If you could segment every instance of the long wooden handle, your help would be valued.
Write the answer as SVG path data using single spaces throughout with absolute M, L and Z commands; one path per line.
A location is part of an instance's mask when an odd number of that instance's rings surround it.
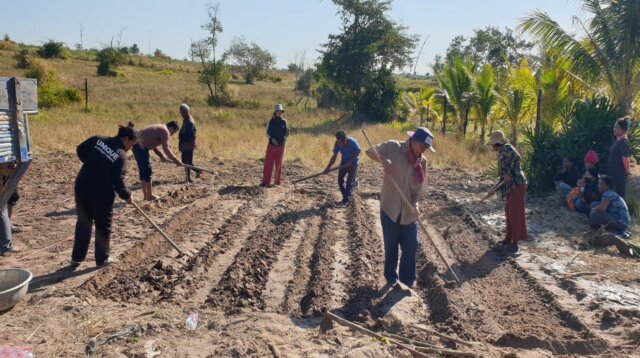
M 206 169 L 199 167 L 183 163 L 182 166 L 187 167 L 185 168 L 193 169 L 193 170 L 206 172 L 211 174 L 215 174 L 214 173 L 212 170 Z
M 185 254 L 164 232 L 157 224 L 155 224 L 151 218 L 135 203 L 131 203 L 145 218 L 168 242 L 182 255 L 186 255 Z
M 496 191 L 497 190 L 505 184 L 505 182 L 503 181 L 501 181 L 491 189 L 490 192 L 492 191 Z M 494 194 L 487 193 L 479 202 L 481 203 L 485 201 L 487 199 L 493 195 Z
M 342 165 L 344 166 L 340 166 L 332 168 L 326 171 L 325 171 L 315 174 L 305 177 L 292 181 L 294 184 L 299 182 L 317 177 L 337 170 L 349 167 L 349 165 Z
M 458 283 L 461 282 L 455 272 L 446 260 L 436 244 L 419 218 L 417 218 L 417 222 L 424 233 L 435 249 L 438 255 Z M 415 209 L 414 207 L 408 200 L 394 179 L 389 175 L 389 180 L 392 184 L 401 198 L 403 202 L 408 208 Z M 369 138 L 364 129 L 361 129 L 369 146 L 372 149 L 377 153 L 381 160 L 385 159 L 377 150 L 372 144 Z

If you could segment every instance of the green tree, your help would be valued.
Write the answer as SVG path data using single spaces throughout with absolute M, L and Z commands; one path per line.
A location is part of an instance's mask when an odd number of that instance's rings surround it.
M 138 55 L 140 52 L 140 50 L 137 44 L 134 43 L 129 49 L 129 53 L 134 55 Z
M 528 56 L 529 52 L 532 48 L 533 44 L 517 37 L 510 28 L 505 28 L 504 33 L 495 27 L 489 26 L 483 29 L 475 29 L 473 36 L 467 39 L 463 36 L 457 36 L 451 42 L 447 50 L 445 60 L 450 61 L 456 57 L 460 57 L 464 59 L 468 59 L 472 62 L 479 65 L 490 64 L 497 70 L 506 70 L 508 64 L 517 65 L 521 58 Z
M 208 21 L 200 27 L 209 34 L 206 38 L 191 43 L 189 54 L 194 61 L 199 61 L 202 67 L 198 80 L 202 83 L 206 85 L 209 91 L 208 103 L 215 106 L 219 106 L 227 104 L 231 97 L 225 89 L 230 78 L 228 70 L 223 60 L 218 60 L 216 56 L 216 49 L 218 42 L 218 36 L 223 30 L 223 28 L 218 15 L 219 11 L 219 4 L 208 4 L 207 8 L 208 14 Z
M 448 105 L 448 110 L 453 114 L 460 133 L 463 133 L 465 124 L 465 114 L 468 114 L 473 96 L 473 74 L 471 62 L 464 62 L 460 57 L 456 57 L 443 65 L 441 72 L 435 74 L 439 87 L 447 93 Z
M 120 49 L 110 46 L 101 50 L 96 53 L 96 57 L 98 61 L 97 72 L 98 76 L 110 76 L 114 77 L 117 75 L 116 68 L 121 65 L 125 63 L 127 48 L 120 48 Z
M 247 44 L 243 37 L 237 37 L 232 40 L 230 47 L 223 56 L 223 59 L 228 60 L 239 67 L 247 84 L 253 84 L 256 79 L 264 78 L 266 70 L 272 68 L 275 64 L 276 58 L 268 51 L 259 47 L 256 43 Z
M 399 92 L 392 76 L 393 70 L 402 68 L 411 63 L 411 55 L 416 43 L 417 37 L 406 34 L 406 28 L 389 19 L 386 13 L 391 9 L 391 0 L 332 0 L 341 8 L 338 12 L 342 23 L 342 33 L 335 35 L 330 35 L 327 43 L 323 45 L 321 64 L 318 69 L 335 92 L 343 108 L 350 110 L 355 117 L 376 120 L 389 120 L 394 114 Z
M 577 38 L 566 31 L 546 13 L 536 11 L 524 18 L 519 27 L 549 48 L 572 59 L 571 73 L 597 87 L 604 86 L 623 111 L 630 112 L 634 101 L 640 91 L 640 3 L 636 0 L 582 0 L 584 9 L 592 15 L 586 25 L 575 16 L 574 20 L 586 34 L 586 38 Z
M 476 98 L 474 105 L 474 109 L 475 111 L 481 126 L 480 139 L 481 143 L 484 143 L 485 137 L 485 131 L 486 125 L 491 114 L 498 99 L 495 87 L 496 86 L 494 73 L 492 64 L 488 64 L 483 65 L 480 71 L 474 78 L 474 83 Z
M 500 94 L 501 111 L 511 125 L 511 141 L 516 145 L 518 136 L 518 128 L 528 119 L 530 119 L 535 109 L 535 80 L 533 73 L 526 60 L 522 60 L 520 66 L 514 68 L 510 68 L 506 84 Z
M 39 48 L 37 52 L 40 57 L 48 59 L 53 58 L 63 59 L 67 57 L 67 50 L 65 44 L 62 42 L 58 42 L 54 40 L 50 39 L 50 40 L 43 44 L 41 48 Z

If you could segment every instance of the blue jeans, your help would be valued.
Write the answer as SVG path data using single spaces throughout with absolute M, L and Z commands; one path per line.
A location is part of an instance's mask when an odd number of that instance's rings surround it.
M 562 181 L 555 181 L 556 190 L 561 194 L 563 199 L 567 199 L 566 198 L 568 194 L 572 189 L 572 187 L 568 184 Z
M 342 193 L 343 201 L 347 201 L 351 194 L 352 183 L 355 179 L 358 167 L 358 163 L 354 163 L 349 167 L 340 169 L 338 173 L 338 182 L 341 193 Z M 344 179 L 346 175 L 347 179 L 346 184 Z
M 592 208 L 596 207 L 599 203 L 599 201 L 595 201 L 591 203 L 588 203 L 585 201 L 580 197 L 576 197 L 573 199 L 576 210 L 576 211 L 584 214 L 588 216 L 589 216 L 590 213 Z
M 399 219 L 396 223 L 385 213 L 382 210 L 380 214 L 383 233 L 385 253 L 384 274 L 387 283 L 393 284 L 398 280 L 409 287 L 413 286 L 416 276 L 416 257 L 419 240 L 418 239 L 418 226 L 417 221 L 407 225 L 399 225 Z M 402 250 L 402 255 L 400 259 L 399 274 L 395 271 L 398 264 L 398 245 Z

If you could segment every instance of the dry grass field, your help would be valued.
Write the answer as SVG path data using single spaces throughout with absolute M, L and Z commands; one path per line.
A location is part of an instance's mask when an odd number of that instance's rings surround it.
M 263 156 L 266 144 L 264 129 L 275 103 L 284 104 L 291 131 L 286 151 L 286 161 L 301 161 L 304 165 L 318 169 L 326 165 L 334 140 L 333 133 L 342 127 L 359 140 L 362 145 L 366 144 L 360 131 L 361 127 L 340 119 L 343 113 L 313 108 L 294 105 L 293 74 L 279 73 L 283 80 L 280 84 L 263 80 L 252 86 L 234 82 L 229 87 L 241 104 L 235 108 L 212 108 L 205 103 L 207 88 L 197 81 L 197 65 L 190 62 L 141 59 L 147 66 L 123 66 L 119 69 L 125 76 L 117 78 L 97 77 L 95 62 L 74 55 L 71 59 L 47 61 L 57 72 L 63 85 L 83 89 L 85 77 L 89 84 L 89 108 L 85 110 L 83 102 L 40 111 L 29 123 L 36 154 L 55 151 L 72 152 L 77 144 L 90 135 L 115 133 L 117 125 L 133 121 L 138 129 L 153 123 L 162 123 L 179 118 L 178 107 L 183 101 L 189 104 L 198 127 L 198 147 L 195 160 L 217 157 L 228 159 L 241 158 L 259 158 Z M 435 166 L 460 165 L 475 171 L 482 171 L 495 160 L 480 146 L 472 144 L 462 145 L 453 138 L 437 137 L 436 146 L 440 151 L 429 159 Z M 373 141 L 404 138 L 403 132 L 412 128 L 414 123 L 395 123 L 366 126 Z M 4 76 L 23 76 L 25 71 L 15 68 L 14 51 L 0 50 L 0 73 Z M 416 86 L 416 80 L 406 85 Z

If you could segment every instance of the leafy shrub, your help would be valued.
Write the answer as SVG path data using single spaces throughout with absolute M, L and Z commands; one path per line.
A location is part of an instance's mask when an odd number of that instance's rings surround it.
M 63 42 L 57 42 L 51 39 L 40 47 L 37 52 L 40 57 L 47 59 L 53 58 L 64 59 L 68 57 L 68 51 Z
M 34 59 L 29 63 L 29 67 L 25 72 L 25 76 L 28 78 L 33 78 L 37 80 L 39 85 L 41 86 L 51 82 L 57 82 L 58 78 L 57 74 L 54 69 L 49 66 L 45 61 L 38 59 Z
M 9 40 L 3 40 L 5 41 L 0 40 L 0 50 L 3 50 L 15 52 L 19 50 L 19 46 L 15 43 Z
M 250 100 L 239 100 L 237 104 L 237 107 L 245 109 L 257 109 L 261 108 L 261 104 L 260 100 L 252 100 L 248 99 Z
M 274 83 L 281 83 L 283 82 L 283 78 L 280 76 L 269 76 L 269 80 Z
M 50 82 L 38 87 L 39 107 L 48 108 L 68 104 L 74 102 L 78 102 L 82 100 L 82 94 L 77 88 L 66 88 L 55 82 Z
M 28 68 L 30 65 L 31 61 L 33 61 L 35 56 L 32 50 L 28 48 L 22 48 L 14 57 L 17 61 L 16 67 L 19 68 Z
M 170 76 L 175 74 L 176 73 L 170 70 L 160 70 L 162 71 L 158 71 L 157 74 L 164 76 Z
M 213 95 L 209 95 L 207 99 L 208 106 L 218 107 L 225 106 L 230 107 L 234 107 L 238 104 L 233 100 L 233 96 L 227 91 L 219 91 L 218 93 Z
M 117 49 L 113 47 L 106 47 L 97 53 L 96 57 L 99 63 L 97 67 L 97 74 L 100 76 L 107 76 L 114 77 L 118 76 L 118 72 L 116 70 L 117 67 L 125 63 L 126 55 L 125 51 L 121 49 Z
M 606 170 L 609 150 L 614 142 L 612 129 L 616 120 L 622 117 L 625 113 L 618 108 L 612 101 L 605 97 L 594 96 L 590 99 L 576 102 L 569 121 L 562 123 L 561 131 L 555 132 L 547 125 L 541 124 L 540 134 L 530 130 L 525 132 L 526 142 L 529 147 L 529 152 L 525 158 L 526 172 L 529 178 L 529 187 L 532 192 L 539 193 L 553 189 L 553 178 L 559 169 L 563 157 L 569 157 L 579 168 L 582 164 L 582 159 L 588 150 L 593 150 L 597 153 L 600 160 L 600 167 Z M 628 131 L 631 153 L 636 159 L 640 158 L 640 133 L 637 124 Z

